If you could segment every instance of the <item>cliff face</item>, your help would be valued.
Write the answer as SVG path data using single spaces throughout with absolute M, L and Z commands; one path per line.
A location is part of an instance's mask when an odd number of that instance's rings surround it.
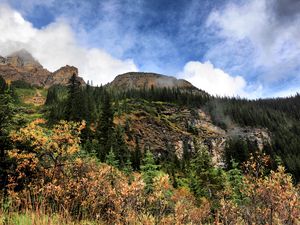
M 30 84 L 35 85 L 41 87 L 49 87 L 56 84 L 66 85 L 73 74 L 77 76 L 81 83 L 84 84 L 84 80 L 78 76 L 78 69 L 74 67 L 67 65 L 52 73 L 46 69 L 36 60 L 32 56 L 32 55 L 25 50 L 21 50 L 10 55 L 5 58 L 5 57 L 0 56 L 0 74 L 5 80 L 9 81 L 22 80 Z
M 119 103 L 121 107 L 126 107 L 126 113 L 120 114 L 115 116 L 114 123 L 125 127 L 126 138 L 126 142 L 131 149 L 135 149 L 136 145 L 136 139 L 138 139 L 139 147 L 143 150 L 149 149 L 158 157 L 162 157 L 170 151 L 175 153 L 180 160 L 183 157 L 184 151 L 195 152 L 195 143 L 201 144 L 202 143 L 208 146 L 214 164 L 220 166 L 224 166 L 224 152 L 227 141 L 235 136 L 252 142 L 257 145 L 257 149 L 262 149 L 264 144 L 271 144 L 269 132 L 265 129 L 255 128 L 245 128 L 235 127 L 225 130 L 213 124 L 211 118 L 206 112 L 199 108 L 193 109 L 186 107 L 179 107 L 170 103 L 154 102 L 150 102 L 143 100 L 125 100 Z
M 117 76 L 110 84 L 107 84 L 111 87 L 121 89 L 151 89 L 152 87 L 159 88 L 179 88 L 185 90 L 189 90 L 200 91 L 188 81 L 181 79 L 177 79 L 173 77 L 152 73 L 133 72 L 129 72 L 129 73 L 122 74 Z
M 78 75 L 78 70 L 76 67 L 67 65 L 63 67 L 54 72 L 49 76 L 48 77 L 45 84 L 46 87 L 49 87 L 53 85 L 58 84 L 66 85 L 74 73 L 80 82 L 80 83 L 84 85 L 85 84 L 84 80 L 80 77 Z

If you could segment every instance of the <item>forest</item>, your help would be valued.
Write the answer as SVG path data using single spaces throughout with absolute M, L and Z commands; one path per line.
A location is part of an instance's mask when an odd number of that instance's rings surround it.
M 203 92 L 189 90 L 161 88 L 118 90 L 105 86 L 95 87 L 88 84 L 83 87 L 74 75 L 66 86 L 55 85 L 48 90 L 45 105 L 39 108 L 26 108 L 17 93 L 20 88 L 27 90 L 37 88 L 23 82 L 13 82 L 9 85 L 0 76 L 0 197 L 0 221 L 4 224 L 298 224 L 300 216 L 299 182 L 300 176 L 300 120 L 300 95 L 287 98 L 251 100 L 236 98 L 213 97 Z M 183 157 L 179 158 L 173 151 L 172 143 L 166 145 L 166 153 L 162 156 L 151 150 L 151 146 L 147 148 L 141 146 L 139 137 L 133 135 L 127 125 L 123 126 L 117 125 L 114 121 L 116 115 L 130 114 L 128 100 L 141 104 L 141 100 L 149 102 L 165 102 L 175 107 L 201 108 L 211 115 L 213 123 L 225 130 L 231 126 L 267 128 L 271 134 L 271 143 L 261 151 L 245 140 L 235 139 L 228 140 L 224 154 L 225 166 L 219 167 L 214 165 L 208 146 L 197 140 L 193 141 L 194 151 L 184 147 Z M 126 139 L 130 134 L 135 147 L 131 149 L 127 144 Z M 39 111 L 30 116 L 26 115 L 33 110 Z

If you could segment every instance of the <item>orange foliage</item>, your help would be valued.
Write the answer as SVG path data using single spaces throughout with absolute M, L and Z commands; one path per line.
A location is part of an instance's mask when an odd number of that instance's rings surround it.
M 90 158 L 79 158 L 76 154 L 79 150 L 80 141 L 79 136 L 81 131 L 84 127 L 84 123 L 76 123 L 62 122 L 50 129 L 45 128 L 43 120 L 38 120 L 31 123 L 26 127 L 12 133 L 11 137 L 15 144 L 15 149 L 10 151 L 9 155 L 16 165 L 16 171 L 9 174 L 9 194 L 12 208 L 34 211 L 41 211 L 46 214 L 59 213 L 76 220 L 88 219 L 100 222 L 104 221 L 108 224 L 162 224 L 166 225 L 193 224 L 210 224 L 214 219 L 215 224 L 299 224 L 300 210 L 299 191 L 293 186 L 291 176 L 286 174 L 283 167 L 279 167 L 277 171 L 272 171 L 269 176 L 264 176 L 265 167 L 268 160 L 265 155 L 252 156 L 250 161 L 245 164 L 246 174 L 243 178 L 244 185 L 241 185 L 239 192 L 245 197 L 238 203 L 230 197 L 235 190 L 229 185 L 220 194 L 218 208 L 214 208 L 214 216 L 211 211 L 212 202 L 204 198 L 197 200 L 187 188 L 175 189 L 170 183 L 168 175 L 159 175 L 153 179 L 153 190 L 150 194 L 145 192 L 145 183 L 139 173 L 134 173 L 129 184 L 129 179 L 125 174 L 113 167 L 99 162 Z

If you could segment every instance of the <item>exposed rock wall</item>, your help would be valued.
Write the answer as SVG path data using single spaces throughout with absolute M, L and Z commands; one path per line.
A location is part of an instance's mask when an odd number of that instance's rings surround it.
M 5 80 L 9 81 L 22 80 L 30 84 L 35 85 L 41 87 L 49 87 L 56 84 L 66 85 L 73 74 L 77 76 L 79 81 L 83 84 L 85 84 L 84 80 L 78 76 L 78 69 L 72 66 L 67 65 L 52 73 L 46 69 L 36 60 L 29 53 L 24 50 L 16 52 L 5 58 L 5 57 L 0 56 L 0 74 Z
M 123 126 L 128 122 L 130 131 L 126 137 L 127 144 L 133 149 L 135 148 L 135 142 L 133 136 L 138 137 L 141 150 L 150 149 L 157 157 L 161 157 L 169 153 L 166 151 L 174 151 L 178 158 L 181 159 L 185 150 L 187 150 L 191 153 L 195 153 L 195 142 L 205 144 L 208 148 L 212 156 L 212 160 L 215 165 L 221 167 L 225 165 L 224 156 L 224 152 L 227 140 L 237 136 L 257 144 L 258 149 L 262 149 L 264 144 L 271 142 L 268 130 L 257 128 L 245 128 L 235 127 L 229 130 L 225 130 L 213 124 L 209 115 L 200 109 L 179 108 L 175 105 L 164 103 L 137 102 L 133 100 L 129 100 L 126 104 L 130 111 L 121 115 L 116 117 L 114 122 Z M 152 109 L 149 111 L 144 109 Z
M 173 77 L 152 73 L 134 72 L 130 72 L 128 73 L 122 74 L 117 76 L 109 85 L 110 86 L 115 88 L 124 89 L 151 89 L 152 87 L 159 88 L 177 88 L 186 89 L 199 90 L 189 82 L 185 80 L 181 79 L 177 79 Z

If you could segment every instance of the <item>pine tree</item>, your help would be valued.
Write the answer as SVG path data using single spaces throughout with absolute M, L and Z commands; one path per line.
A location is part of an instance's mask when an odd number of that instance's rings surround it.
M 7 85 L 3 77 L 1 75 L 0 77 L 0 94 L 4 94 L 5 90 L 7 90 Z
M 132 178 L 133 178 L 132 175 L 133 170 L 132 168 L 132 164 L 130 160 L 128 158 L 127 160 L 124 167 L 123 168 L 124 173 L 128 176 L 129 176 L 130 180 L 129 178 L 130 182 Z
M 143 165 L 141 166 L 142 172 L 142 176 L 144 181 L 146 185 L 145 189 L 146 193 L 149 193 L 153 191 L 153 182 L 154 178 L 158 175 L 158 172 L 159 166 L 155 164 L 154 158 L 152 153 L 148 150 L 145 155 L 145 157 L 143 160 Z
M 243 190 L 245 185 L 243 181 L 243 176 L 242 172 L 238 167 L 238 163 L 237 163 L 233 160 L 231 160 L 231 168 L 227 173 L 227 179 L 233 193 L 231 193 L 230 198 L 232 198 L 234 202 L 238 204 L 238 205 L 242 204 L 245 200 L 245 198 L 242 193 L 241 190 Z
M 81 95 L 81 84 L 76 75 L 77 74 L 73 74 L 68 83 L 68 97 L 66 105 L 65 117 L 67 120 L 80 121 L 81 119 L 79 113 L 82 111 L 79 109 L 82 109 L 82 102 L 80 101 L 84 100 Z
M 6 93 L 1 93 L 0 96 L 0 163 L 0 190 L 4 189 L 4 193 L 6 193 L 7 175 L 7 170 L 10 165 L 11 167 L 11 164 L 8 159 L 7 154 L 7 149 L 8 151 L 11 147 L 11 142 L 9 137 L 9 133 L 12 125 L 12 119 L 15 113 L 14 105 L 13 104 L 13 100 L 7 90 Z
M 116 168 L 118 167 L 119 163 L 119 162 L 116 158 L 116 157 L 112 148 L 111 148 L 106 158 L 106 163 Z
M 98 158 L 102 161 L 104 161 L 106 156 L 111 148 L 112 147 L 113 129 L 113 115 L 114 115 L 113 111 L 109 94 L 105 90 L 103 93 L 100 117 L 98 123 L 97 131 L 97 135 L 99 143 L 99 149 L 97 153 Z
M 115 130 L 114 139 L 112 146 L 115 154 L 119 162 L 119 167 L 120 169 L 124 168 L 127 161 L 128 159 L 130 162 L 130 153 L 128 148 L 125 142 L 124 137 L 124 133 L 123 128 L 119 125 L 118 125 Z
M 139 143 L 139 141 L 138 137 L 135 137 L 135 149 L 133 153 L 132 154 L 132 164 L 133 168 L 135 171 L 139 171 L 140 170 L 142 155 Z
M 223 171 L 220 169 L 214 168 L 211 157 L 208 151 L 206 146 L 202 145 L 199 146 L 196 142 L 195 146 L 197 151 L 195 157 L 191 160 L 190 171 L 189 178 L 190 176 L 190 189 L 194 192 L 195 196 L 199 198 L 201 197 L 205 197 L 213 199 L 219 190 L 223 189 L 224 181 L 225 177 Z

